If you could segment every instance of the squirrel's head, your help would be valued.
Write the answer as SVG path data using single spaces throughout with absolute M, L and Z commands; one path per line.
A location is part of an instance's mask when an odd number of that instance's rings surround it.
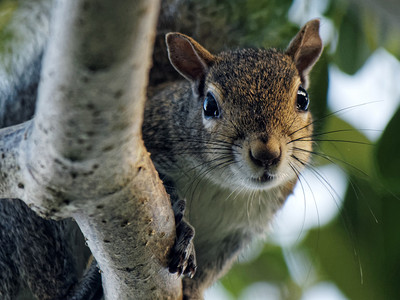
M 284 53 L 274 49 L 264 50 L 246 49 L 223 52 L 215 56 L 211 54 L 193 39 L 180 33 L 169 33 L 166 38 L 170 60 L 175 69 L 191 83 L 198 113 L 197 117 L 201 121 L 203 128 L 201 136 L 204 141 L 204 152 L 207 162 L 201 162 L 209 170 L 204 172 L 219 184 L 232 186 L 232 184 L 252 189 L 264 189 L 297 179 L 298 173 L 308 162 L 312 148 L 312 118 L 308 108 L 309 101 L 306 89 L 308 85 L 308 73 L 321 54 L 322 44 L 319 34 L 319 20 L 312 20 L 305 25 L 293 39 Z

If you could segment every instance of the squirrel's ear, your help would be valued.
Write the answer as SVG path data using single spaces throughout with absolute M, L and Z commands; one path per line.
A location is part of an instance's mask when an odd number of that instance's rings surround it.
M 200 80 L 204 79 L 209 67 L 210 67 L 215 59 L 213 55 L 211 54 L 203 47 L 193 39 L 181 33 L 168 33 L 166 36 L 166 41 L 169 59 L 174 68 L 182 75 L 190 81 L 199 84 Z
M 320 21 L 317 19 L 307 22 L 293 39 L 290 43 L 285 53 L 290 56 L 293 60 L 297 68 L 300 75 L 303 87 L 307 89 L 308 81 L 308 74 L 311 69 L 315 63 L 318 59 L 321 53 L 323 48 L 321 39 L 319 33 L 319 29 Z

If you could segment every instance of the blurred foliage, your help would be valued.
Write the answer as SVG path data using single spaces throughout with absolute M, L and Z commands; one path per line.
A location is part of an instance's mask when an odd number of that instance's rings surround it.
M 333 21 L 338 31 L 338 46 L 333 58 L 334 63 L 343 71 L 349 74 L 353 74 L 360 69 L 371 54 L 379 47 L 383 47 L 390 53 L 399 59 L 400 57 L 400 45 L 399 41 L 400 31 L 399 27 L 387 20 L 383 19 L 376 15 L 368 5 L 357 5 L 345 0 L 331 1 L 329 8 L 326 13 L 326 16 Z
M 17 1 L 13 0 L 0 0 L 0 53 L 4 52 L 6 47 L 4 46 L 13 38 L 12 34 L 9 30 L 5 30 L 6 26 L 9 24 L 14 12 L 18 5 Z
M 365 27 L 363 23 L 363 14 L 360 14 L 359 10 L 352 7 L 348 7 L 348 4 L 342 1 L 331 1 L 331 6 L 327 13 L 327 14 L 334 22 L 338 30 L 338 48 L 334 55 L 334 61 L 343 71 L 350 74 L 354 74 L 365 62 L 375 49 L 377 47 L 377 43 L 373 41 L 373 35 L 369 34 L 369 40 L 367 37 L 367 33 L 364 31 Z M 372 31 L 368 30 L 367 32 L 369 33 Z M 372 28 L 376 28 L 374 25 Z
M 284 255 L 281 247 L 270 245 L 266 245 L 262 250 L 259 256 L 250 262 L 235 265 L 229 273 L 230 274 L 221 280 L 233 295 L 239 296 L 243 289 L 254 282 L 267 281 L 283 286 L 286 288 L 289 286 L 294 287 L 295 285 L 292 280 L 285 261 Z
M 293 1 L 288 0 L 273 0 L 269 1 L 249 0 L 238 0 L 234 1 L 225 1 L 234 8 L 228 22 L 233 28 L 232 32 L 237 38 L 238 44 L 242 46 L 263 47 L 269 47 L 272 45 L 279 48 L 285 48 L 298 29 L 294 24 L 287 23 L 286 18 L 287 13 Z
M 388 188 L 395 193 L 400 195 L 400 172 L 399 174 L 400 158 L 399 151 L 397 147 L 400 147 L 400 136 L 399 132 L 400 124 L 400 110 L 398 110 L 389 123 L 378 145 L 377 152 L 377 162 L 376 166 L 380 179 L 384 184 Z M 388 160 L 387 157 L 391 157 L 393 159 Z
M 314 159 L 319 165 L 329 163 L 335 163 L 348 173 L 359 177 L 368 178 L 373 170 L 373 145 L 363 133 L 339 117 L 341 114 L 330 113 L 326 119 L 324 125 L 323 130 L 317 131 L 314 139 L 317 143 L 315 152 L 317 153 Z
M 14 11 L 17 7 L 17 2 L 12 0 L 4 0 L 0 1 L 0 32 L 2 31 L 5 26 L 9 23 L 10 19 L 12 16 Z
M 287 22 L 287 12 L 292 4 L 292 0 L 271 0 L 267 1 L 251 0 L 232 0 L 228 1 L 212 0 L 176 0 L 181 3 L 178 9 L 180 11 L 179 18 L 179 24 L 176 24 L 176 29 L 193 37 L 201 42 L 209 51 L 216 52 L 227 48 L 242 47 L 270 47 L 285 48 L 298 29 L 296 25 Z

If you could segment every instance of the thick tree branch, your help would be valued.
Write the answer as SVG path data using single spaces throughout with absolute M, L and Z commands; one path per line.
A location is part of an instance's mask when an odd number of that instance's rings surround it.
M 167 196 L 141 140 L 141 126 L 151 51 L 159 3 L 155 0 L 128 1 L 88 0 L 72 1 L 64 0 L 59 2 L 53 18 L 52 32 L 45 55 L 36 113 L 33 121 L 2 131 L 2 153 L 8 157 L 2 161 L 1 169 L 4 180 L 0 186 L 1 197 L 22 198 L 32 209 L 45 216 L 64 218 L 72 216 L 77 220 L 102 271 L 106 299 L 178 299 L 181 293 L 181 281 L 166 269 L 168 252 L 174 241 L 174 219 Z
M 0 192 L 1 198 L 16 198 L 25 199 L 26 195 L 23 174 L 23 168 L 25 167 L 20 164 L 21 158 L 21 154 L 23 155 L 28 133 L 32 125 L 32 121 L 29 121 L 18 125 L 0 130 L 0 154 L 1 158 L 0 163 Z

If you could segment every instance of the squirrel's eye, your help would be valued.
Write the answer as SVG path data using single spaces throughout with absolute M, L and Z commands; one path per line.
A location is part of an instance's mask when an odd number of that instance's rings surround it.
M 301 86 L 300 85 L 297 94 L 297 109 L 302 111 L 306 111 L 308 110 L 309 102 L 308 94 L 306 90 Z
M 219 117 L 220 114 L 217 102 L 215 99 L 214 95 L 210 92 L 208 92 L 205 98 L 203 105 L 204 117 L 207 118 L 215 118 Z

